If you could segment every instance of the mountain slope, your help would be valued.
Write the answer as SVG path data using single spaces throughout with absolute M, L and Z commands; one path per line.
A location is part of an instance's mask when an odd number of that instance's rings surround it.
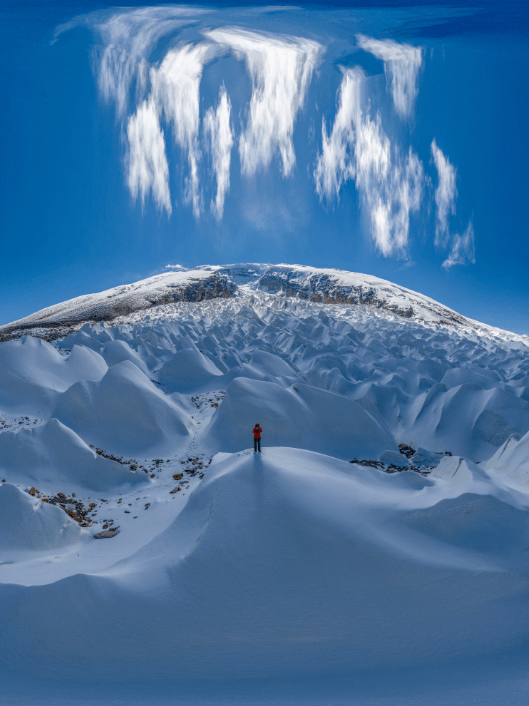
M 428 297 L 385 280 L 368 275 L 333 269 L 325 269 L 294 265 L 266 265 L 249 263 L 223 266 L 202 266 L 188 270 L 183 269 L 154 276 L 129 285 L 123 285 L 98 293 L 86 295 L 49 307 L 24 318 L 0 327 L 0 341 L 15 338 L 30 332 L 47 340 L 52 340 L 78 329 L 86 322 L 111 321 L 135 312 L 184 301 L 195 302 L 218 298 L 227 298 L 240 296 L 240 288 L 282 295 L 320 303 L 370 307 L 377 311 L 409 319 L 491 333 L 498 330 L 467 318 Z

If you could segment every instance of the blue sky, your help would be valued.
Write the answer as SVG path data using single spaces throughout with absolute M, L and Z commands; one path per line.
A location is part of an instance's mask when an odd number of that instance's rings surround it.
M 528 104 L 528 37 L 523 3 L 468 7 L 463 3 L 400 7 L 398 3 L 326 6 L 306 5 L 289 8 L 155 5 L 121 8 L 80 2 L 4 4 L 0 23 L 4 97 L 1 115 L 0 267 L 2 275 L 1 324 L 63 300 L 150 276 L 172 263 L 185 266 L 250 261 L 295 263 L 339 268 L 377 275 L 425 294 L 474 319 L 529 334 L 527 267 L 529 261 L 525 201 L 529 141 L 525 124 Z

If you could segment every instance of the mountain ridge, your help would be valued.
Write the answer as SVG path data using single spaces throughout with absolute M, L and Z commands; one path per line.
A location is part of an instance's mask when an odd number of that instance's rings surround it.
M 237 297 L 246 289 L 256 293 L 264 292 L 321 304 L 363 306 L 405 319 L 466 329 L 491 335 L 506 334 L 510 337 L 518 335 L 473 320 L 420 293 L 374 276 L 332 268 L 319 268 L 300 265 L 248 263 L 226 265 L 204 265 L 193 268 L 182 268 L 92 294 L 83 295 L 40 310 L 28 316 L 0 327 L 0 342 L 29 334 L 52 341 L 79 329 L 83 324 L 113 320 L 140 311 L 181 302 L 197 302 L 212 299 Z

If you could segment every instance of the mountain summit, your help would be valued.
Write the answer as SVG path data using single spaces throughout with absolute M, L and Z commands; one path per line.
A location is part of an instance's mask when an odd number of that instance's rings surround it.
M 41 310 L 27 317 L 0 327 L 0 341 L 20 337 L 30 331 L 33 335 L 52 340 L 77 330 L 85 323 L 116 320 L 136 312 L 180 302 L 197 302 L 211 299 L 239 297 L 249 294 L 271 294 L 324 304 L 367 307 L 376 312 L 405 319 L 493 333 L 499 330 L 467 318 L 430 298 L 401 286 L 373 276 L 336 269 L 281 264 L 277 265 L 246 263 L 221 266 L 205 265 L 190 269 L 183 268 L 151 277 L 131 284 L 118 286 L 99 293 L 84 295 Z

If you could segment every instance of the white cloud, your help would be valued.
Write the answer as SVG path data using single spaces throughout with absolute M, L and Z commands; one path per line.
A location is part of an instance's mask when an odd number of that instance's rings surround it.
M 225 28 L 204 33 L 208 38 L 233 50 L 238 58 L 245 59 L 252 82 L 252 93 L 247 124 L 239 140 L 239 148 L 243 173 L 251 175 L 259 169 L 268 167 L 274 155 L 278 152 L 281 158 L 283 175 L 288 177 L 296 162 L 292 140 L 295 120 L 299 111 L 303 106 L 313 72 L 322 52 L 322 47 L 319 43 L 306 39 L 253 32 L 232 28 Z
M 356 37 L 358 45 L 363 50 L 372 54 L 377 58 L 383 61 L 387 82 L 390 86 L 396 112 L 403 118 L 408 117 L 413 111 L 414 104 L 418 91 L 417 82 L 419 71 L 422 65 L 423 53 L 422 49 L 408 44 L 401 44 L 389 39 L 385 40 L 379 40 L 359 34 Z
M 197 45 L 183 44 L 170 50 L 158 67 L 151 67 L 149 74 L 151 89 L 148 99 L 142 102 L 136 112 L 128 121 L 127 133 L 129 144 L 129 166 L 128 183 L 133 196 L 137 195 L 139 183 L 142 199 L 152 183 L 153 194 L 158 204 L 166 207 L 167 211 L 171 213 L 170 200 L 164 196 L 169 193 L 167 160 L 165 154 L 165 141 L 160 126 L 162 116 L 171 125 L 175 142 L 187 156 L 189 175 L 186 180 L 185 201 L 192 202 L 194 215 L 199 217 L 201 209 L 201 195 L 199 184 L 198 164 L 200 159 L 200 152 L 198 144 L 199 122 L 199 89 L 204 64 L 212 55 L 212 46 L 203 42 Z M 159 156 L 163 152 L 163 159 Z
M 234 142 L 230 124 L 231 104 L 224 85 L 222 85 L 219 95 L 219 102 L 216 111 L 209 107 L 204 118 L 204 130 L 209 139 L 213 168 L 216 176 L 217 186 L 216 198 L 211 204 L 211 208 L 218 220 L 222 219 L 223 213 L 225 196 L 229 189 L 230 181 L 230 172 L 231 152 Z
M 435 192 L 436 214 L 436 219 L 435 246 L 447 247 L 449 240 L 449 227 L 448 223 L 449 215 L 456 213 L 455 204 L 457 196 L 456 177 L 457 173 L 455 168 L 437 145 L 435 139 L 431 142 L 431 148 L 432 154 L 438 174 L 438 185 Z
M 328 136 L 324 117 L 322 127 L 322 152 L 319 156 L 315 172 L 316 188 L 321 200 L 324 196 L 329 199 L 334 195 L 338 198 L 341 187 L 344 182 L 355 177 L 355 158 L 354 154 L 355 132 L 355 122 L 359 122 L 360 100 L 360 89 L 364 74 L 357 69 L 344 72 L 339 92 L 338 108 L 331 133 Z
M 404 254 L 408 243 L 410 213 L 418 211 L 420 207 L 424 177 L 422 164 L 411 148 L 405 158 L 384 132 L 379 114 L 373 119 L 362 108 L 361 95 L 365 77 L 360 68 L 343 70 L 343 77 L 339 92 L 338 109 L 331 133 L 327 134 L 325 119 L 322 126 L 322 151 L 319 156 L 314 174 L 319 199 L 337 197 L 342 186 L 348 180 L 354 180 L 363 202 L 368 208 L 372 235 L 376 246 L 383 255 Z
M 172 212 L 168 181 L 169 170 L 166 154 L 164 136 L 160 126 L 157 109 L 152 100 L 146 100 L 141 103 L 136 112 L 128 121 L 127 134 L 129 149 L 127 164 L 127 181 L 129 189 L 134 199 L 141 195 L 142 205 L 151 190 L 153 197 L 159 208 L 165 208 L 168 214 Z
M 201 209 L 201 195 L 199 186 L 198 163 L 200 159 L 200 152 L 198 144 L 200 96 L 200 85 L 204 64 L 214 56 L 214 49 L 210 43 L 202 42 L 198 44 L 182 44 L 170 50 L 164 58 L 159 67 L 154 67 L 150 69 L 151 98 L 167 121 L 171 123 L 175 142 L 187 156 L 190 176 L 186 179 L 185 202 L 192 202 L 194 215 L 199 217 Z
M 135 77 L 141 79 L 145 74 L 142 70 L 145 66 L 149 54 L 160 38 L 193 21 L 185 16 L 202 14 L 205 10 L 186 7 L 147 7 L 115 13 L 109 16 L 105 13 L 104 18 L 93 20 L 93 25 L 101 38 L 103 47 L 99 54 L 98 79 L 99 88 L 106 100 L 115 100 L 118 114 L 122 116 L 126 113 L 130 98 L 130 88 Z
M 470 221 L 463 235 L 455 234 L 452 240 L 450 252 L 447 258 L 441 265 L 447 270 L 452 266 L 460 264 L 475 263 L 475 252 L 474 231 L 472 222 Z

